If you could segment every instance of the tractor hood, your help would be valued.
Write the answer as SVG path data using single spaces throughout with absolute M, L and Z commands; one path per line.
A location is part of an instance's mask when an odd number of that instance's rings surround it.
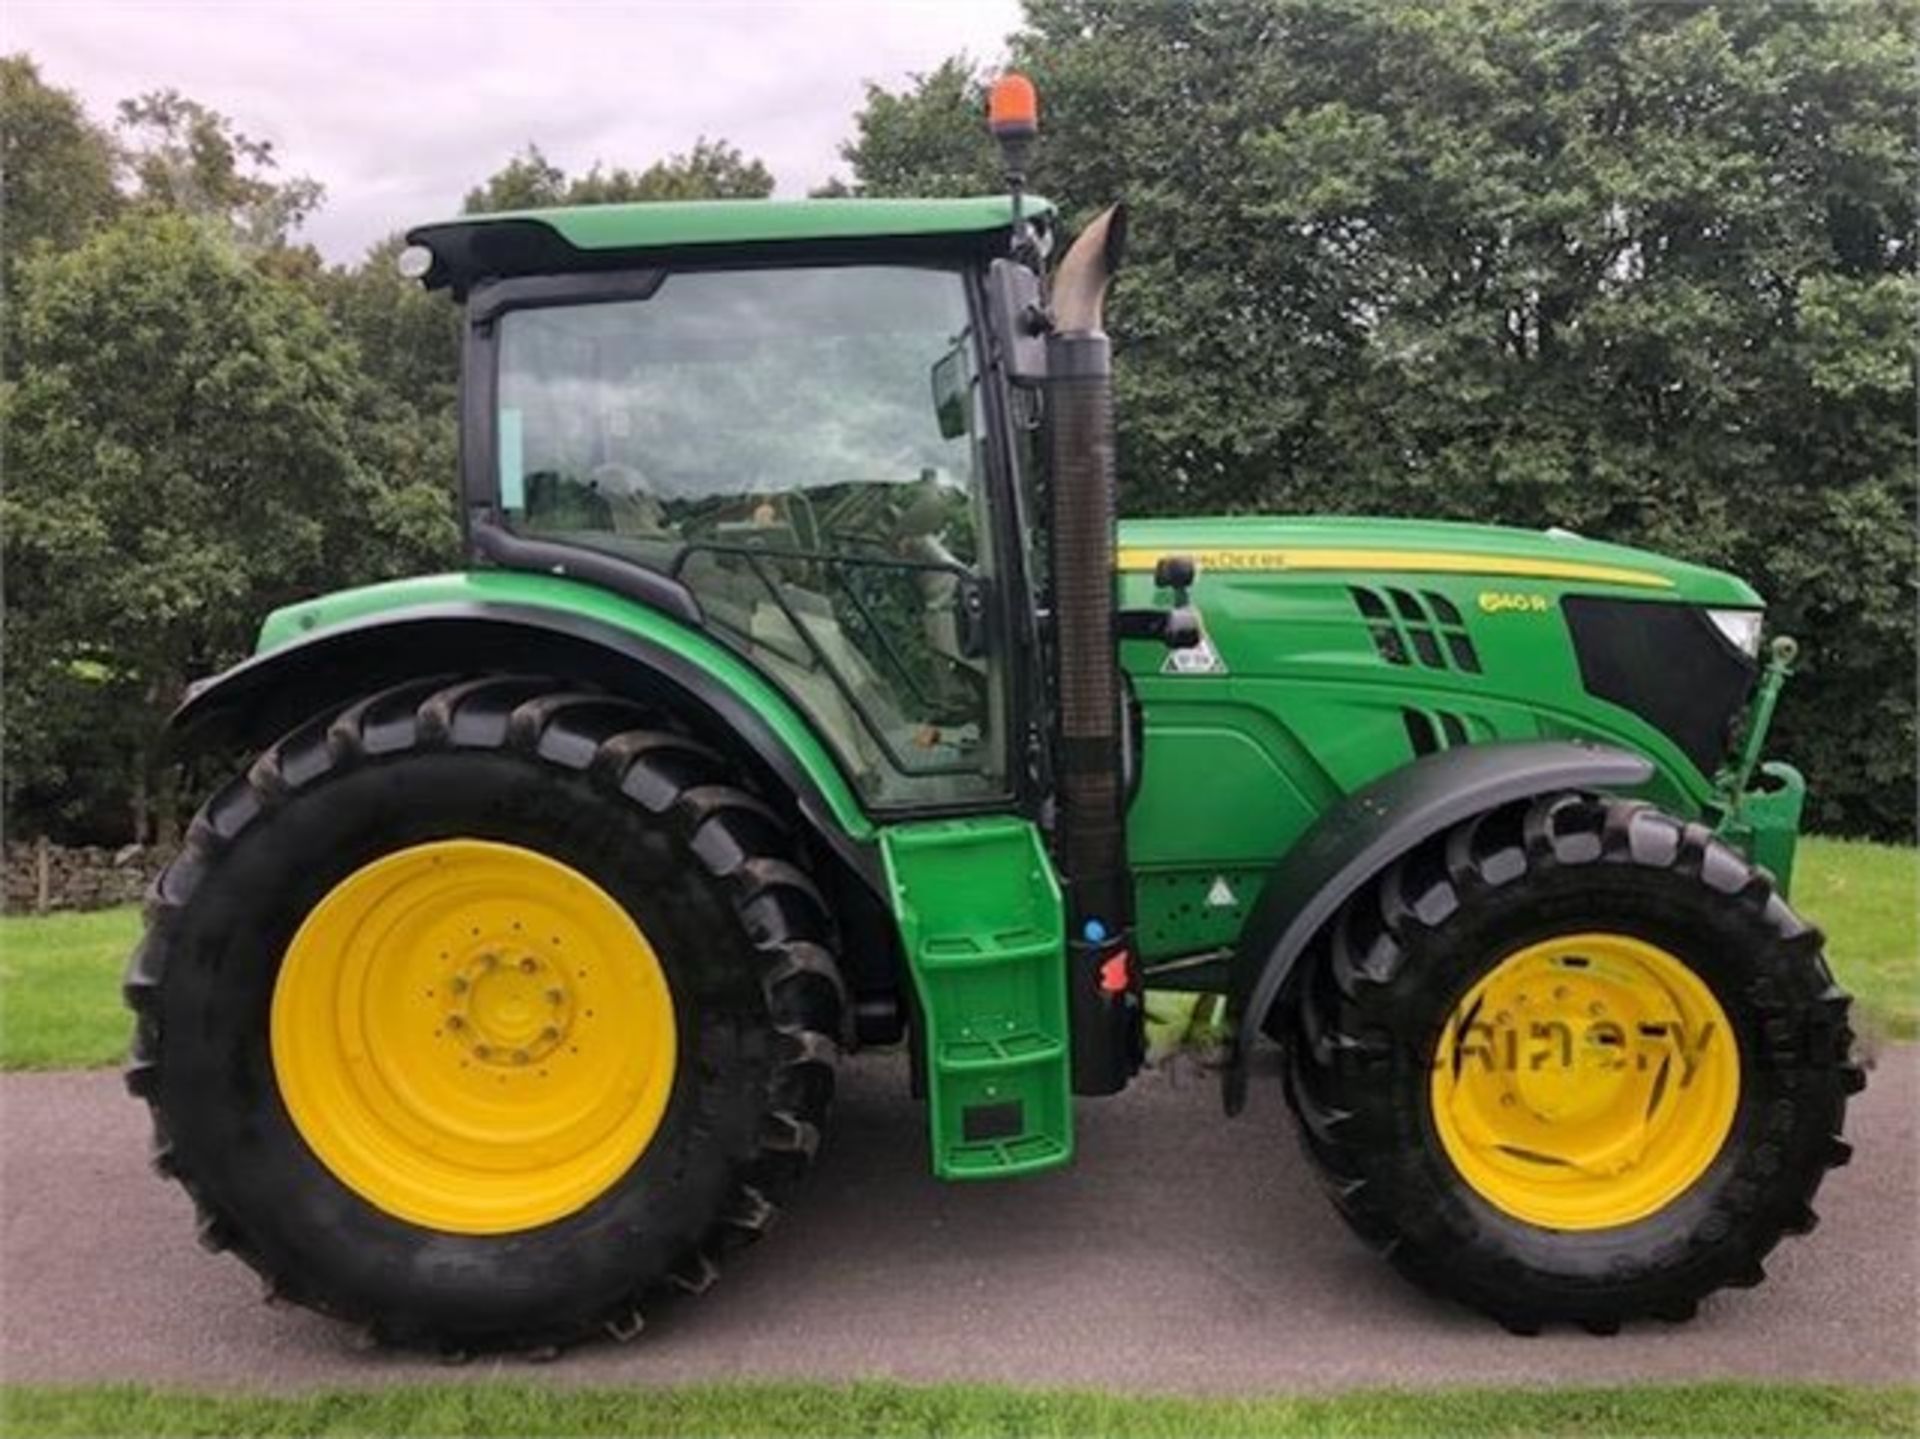
M 1122 521 L 1117 565 L 1122 574 L 1150 572 L 1163 554 L 1190 555 L 1201 571 L 1338 573 L 1359 577 L 1401 573 L 1483 577 L 1486 581 L 1547 582 L 1563 590 L 1597 590 L 1718 607 L 1759 608 L 1764 602 L 1749 584 L 1730 574 L 1633 548 L 1591 540 L 1571 533 L 1462 523 L 1343 517 L 1211 517 Z

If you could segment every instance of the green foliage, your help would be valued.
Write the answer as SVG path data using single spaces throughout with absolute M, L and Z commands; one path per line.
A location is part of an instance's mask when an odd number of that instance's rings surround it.
M 227 227 L 235 241 L 255 252 L 283 247 L 324 198 L 324 187 L 307 177 L 271 178 L 278 165 L 271 143 L 254 139 L 237 130 L 227 117 L 168 88 L 122 102 L 118 108 L 118 125 L 131 139 L 130 167 L 139 198 L 149 206 L 215 221 Z
M 746 159 L 734 145 L 700 137 L 689 152 L 674 155 L 638 171 L 596 164 L 584 174 L 570 178 L 533 143 L 485 182 L 469 191 L 462 206 L 465 214 L 573 205 L 706 199 L 766 198 L 774 188 L 773 175 L 759 159 Z
M 58 741 L 34 735 L 62 717 L 98 715 L 128 750 L 94 760 L 127 766 L 126 783 L 137 793 L 152 779 L 164 828 L 171 771 L 153 759 L 158 725 L 192 676 L 243 655 L 264 610 L 403 560 L 408 534 L 383 523 L 408 508 L 362 464 L 353 427 L 361 384 L 352 354 L 304 292 L 261 273 L 215 230 L 178 214 L 137 212 L 72 251 L 28 260 L 15 325 L 19 370 L 3 399 L 9 442 L 8 487 L 0 508 L 5 535 L 6 660 L 12 738 L 53 750 Z M 47 781 L 9 756 L 9 786 Z
M 405 242 L 397 234 L 373 246 L 359 266 L 332 268 L 312 285 L 335 331 L 354 347 L 361 384 L 356 397 L 354 426 L 364 464 L 384 481 L 371 491 L 366 540 L 373 548 L 370 571 L 385 577 L 423 568 L 437 570 L 456 566 L 459 558 L 458 532 L 449 492 L 457 472 L 457 400 L 460 315 L 457 307 L 400 275 L 395 261 Z
M 460 315 L 444 294 L 433 294 L 401 275 L 396 264 L 405 240 L 398 233 L 372 246 L 359 265 L 331 269 L 317 287 L 330 319 L 360 350 L 360 370 L 374 387 L 423 413 L 442 413 L 450 416 L 457 399 Z
M 869 82 L 864 107 L 855 118 L 857 138 L 841 147 L 841 155 L 854 167 L 858 194 L 882 197 L 944 197 L 991 193 L 1002 187 L 995 148 L 983 124 L 986 91 L 973 63 L 964 55 L 948 59 L 930 73 L 914 76 L 910 90 L 896 94 Z
M 524 150 L 512 157 L 506 165 L 466 195 L 462 207 L 463 213 L 483 213 L 545 207 L 563 204 L 568 182 L 563 170 L 548 160 L 538 146 L 530 143 Z
M 198 1394 L 128 1385 L 76 1387 L 19 1386 L 0 1392 L 0 1432 L 9 1435 L 537 1435 L 990 1436 L 1025 1434 L 1099 1434 L 1121 1439 L 1184 1439 L 1188 1436 L 1589 1436 L 1631 1434 L 1686 1436 L 1853 1436 L 1910 1434 L 1920 1412 L 1914 1387 L 1717 1383 L 1659 1386 L 1364 1391 L 1312 1397 L 1179 1397 L 1141 1393 L 1024 1390 L 989 1384 L 914 1386 L 885 1381 L 853 1383 L 736 1383 L 616 1389 L 490 1382 L 455 1385 L 416 1385 L 282 1397 Z
M 63 250 L 79 243 L 91 229 L 115 215 L 122 201 L 114 183 L 117 157 L 111 138 L 89 120 L 72 93 L 46 85 L 28 55 L 0 56 L 0 212 L 4 225 L 4 248 L 0 253 L 9 292 L 18 261 L 44 247 Z
M 1075 217 L 1120 197 L 1132 206 L 1131 253 L 1115 299 L 1124 509 L 1129 513 L 1348 511 L 1556 524 L 1717 564 L 1755 580 L 1808 657 L 1781 710 L 1777 748 L 1809 771 L 1815 824 L 1889 836 L 1913 833 L 1915 731 L 1912 320 L 1915 304 L 1915 2 L 1619 6 L 1563 0 L 1277 0 L 1169 5 L 1122 0 L 1031 0 L 1013 55 L 1039 84 L 1043 131 L 1033 183 Z M 978 76 L 957 58 L 896 93 L 874 88 L 845 152 L 863 193 L 951 193 L 997 185 Z
M 0 199 L 5 211 L 5 305 L 7 485 L 0 512 L 4 532 L 6 799 L 13 831 L 113 842 L 167 832 L 184 809 L 175 772 L 156 757 L 159 725 L 189 680 L 241 659 L 265 610 L 305 594 L 459 562 L 452 484 L 456 471 L 457 308 L 397 274 L 398 235 L 374 247 L 360 265 L 330 268 L 294 237 L 324 195 L 316 181 L 281 175 L 274 148 L 243 133 L 224 115 L 170 89 L 124 101 L 112 136 L 23 55 L 0 58 Z M 723 141 L 698 140 L 691 150 L 637 170 L 599 167 L 570 179 L 532 147 L 469 196 L 469 208 L 769 194 L 771 172 Z

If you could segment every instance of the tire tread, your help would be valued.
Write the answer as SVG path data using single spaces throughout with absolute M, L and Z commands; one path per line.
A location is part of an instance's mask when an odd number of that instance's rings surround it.
M 129 961 L 122 992 L 137 1021 L 125 1086 L 150 1109 L 152 1162 L 193 1198 L 201 1244 L 237 1254 L 280 1296 L 307 1295 L 301 1276 L 272 1274 L 240 1224 L 198 1186 L 171 1140 L 163 1105 L 161 1003 L 170 957 L 169 938 L 220 854 L 297 790 L 400 752 L 451 747 L 515 750 L 536 762 L 586 774 L 602 792 L 666 818 L 684 837 L 709 836 L 690 850 L 729 896 L 759 955 L 761 995 L 780 1041 L 768 1087 L 768 1118 L 754 1152 L 738 1157 L 731 1193 L 708 1228 L 660 1279 L 560 1325 L 489 1340 L 484 1347 L 536 1353 L 602 1332 L 628 1339 L 640 1332 L 642 1305 L 669 1287 L 699 1293 L 714 1283 L 722 1256 L 763 1235 L 775 1222 L 819 1147 L 831 1104 L 834 1066 L 850 1027 L 847 992 L 833 954 L 834 926 L 826 900 L 801 865 L 799 851 L 778 812 L 744 787 L 717 751 L 676 728 L 673 718 L 603 694 L 558 688 L 533 676 L 413 680 L 360 698 L 300 727 L 264 751 L 196 816 L 180 852 L 149 887 L 145 934 Z M 447 1338 L 372 1314 L 347 1314 L 303 1296 L 303 1301 L 362 1327 L 384 1344 L 445 1350 Z M 394 744 L 395 726 L 405 718 L 405 744 Z M 378 726 L 381 744 L 369 745 L 369 728 Z
M 1851 1056 L 1847 993 L 1832 982 L 1819 955 L 1820 935 L 1785 904 L 1771 878 L 1698 823 L 1679 821 L 1641 802 L 1570 793 L 1550 795 L 1467 820 L 1390 866 L 1340 912 L 1305 957 L 1280 1025 L 1288 1052 L 1286 1091 L 1304 1147 L 1341 1215 L 1371 1246 L 1387 1249 L 1394 1266 L 1426 1290 L 1463 1300 L 1515 1332 L 1534 1333 L 1547 1321 L 1568 1322 L 1602 1335 L 1639 1316 L 1684 1319 L 1715 1289 L 1759 1283 L 1765 1257 L 1784 1234 L 1807 1234 L 1817 1221 L 1812 1200 L 1828 1169 L 1844 1164 L 1852 1151 L 1843 1138 L 1845 1096 L 1864 1085 L 1864 1073 Z M 1383 1146 L 1382 1088 L 1372 1087 L 1386 1060 L 1366 1038 L 1384 1032 L 1384 1017 L 1415 962 L 1410 952 L 1431 915 L 1447 913 L 1493 891 L 1594 864 L 1675 872 L 1711 892 L 1714 902 L 1736 904 L 1768 953 L 1755 974 L 1772 988 L 1747 997 L 1764 1025 L 1775 1021 L 1785 1034 L 1817 1009 L 1831 1050 L 1826 1084 L 1806 1086 L 1793 1103 L 1826 1107 L 1805 1121 L 1824 1131 L 1773 1188 L 1744 1177 L 1726 1185 L 1718 1207 L 1689 1239 L 1688 1262 L 1672 1264 L 1661 1283 L 1577 1286 L 1550 1300 L 1522 1298 L 1517 1261 L 1507 1273 L 1475 1272 L 1465 1244 L 1432 1243 L 1438 1230 L 1406 1211 Z M 1778 976 L 1801 973 L 1809 963 L 1826 979 L 1818 993 L 1789 1003 Z M 1783 1162 L 1777 1147 L 1760 1162 L 1768 1173 Z M 1706 1262 L 1693 1262 L 1703 1245 L 1714 1249 Z M 1789 1113 L 1781 1123 L 1794 1130 L 1802 1119 Z M 1433 884 L 1452 890 L 1436 898 Z

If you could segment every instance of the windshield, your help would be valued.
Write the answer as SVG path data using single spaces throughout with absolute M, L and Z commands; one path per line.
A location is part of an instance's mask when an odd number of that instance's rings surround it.
M 510 311 L 499 319 L 498 486 L 507 524 L 525 534 L 593 548 L 673 575 L 695 592 L 714 629 L 772 675 L 820 724 L 867 795 L 879 803 L 940 803 L 993 796 L 1005 791 L 997 666 L 987 663 L 979 586 L 987 576 L 977 373 L 964 280 L 958 271 L 895 265 L 668 273 L 650 297 Z

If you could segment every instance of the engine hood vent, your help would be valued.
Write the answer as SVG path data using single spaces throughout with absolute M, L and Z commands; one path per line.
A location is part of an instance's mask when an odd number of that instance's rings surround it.
M 1460 610 L 1445 596 L 1435 591 L 1416 591 L 1394 587 L 1379 589 L 1355 586 L 1349 592 L 1367 625 L 1377 653 L 1389 664 L 1479 674 L 1482 666 Z

